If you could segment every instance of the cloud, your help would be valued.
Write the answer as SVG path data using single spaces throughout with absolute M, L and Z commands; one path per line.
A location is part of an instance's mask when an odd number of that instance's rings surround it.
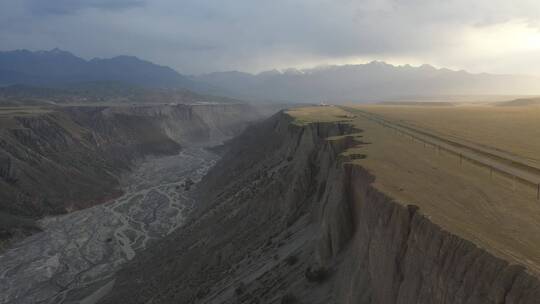
M 3 49 L 23 48 L 38 49 L 62 48 L 87 57 L 103 57 L 121 54 L 134 55 L 173 67 L 184 73 L 197 73 L 231 69 L 255 71 L 276 67 L 305 66 L 327 63 L 352 63 L 375 59 L 401 63 L 431 63 L 435 65 L 486 71 L 532 73 L 540 69 L 540 62 L 524 64 L 525 58 L 516 58 L 517 54 L 531 53 L 537 49 L 535 44 L 540 18 L 540 2 L 529 0 L 512 1 L 502 0 L 287 0 L 264 1 L 238 0 L 223 1 L 219 0 L 61 0 L 53 1 L 31 0 L 5 0 L 0 3 L 0 39 Z M 500 34 L 514 45 L 503 52 L 482 47 L 481 43 L 489 42 L 500 47 L 505 45 L 506 41 L 496 44 L 492 39 Z
M 141 0 L 56 0 L 52 1 L 34 0 L 23 0 L 25 3 L 29 11 L 36 15 L 49 14 L 59 15 L 66 14 L 71 14 L 84 9 L 92 8 L 106 10 L 121 10 L 141 6 L 144 2 Z

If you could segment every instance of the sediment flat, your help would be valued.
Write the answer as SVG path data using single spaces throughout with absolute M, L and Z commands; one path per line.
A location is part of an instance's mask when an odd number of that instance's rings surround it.
M 123 180 L 125 194 L 119 198 L 103 204 L 61 216 L 47 217 L 39 222 L 44 231 L 31 236 L 16 244 L 0 256 L 0 304 L 15 303 L 62 303 L 85 300 L 85 303 L 92 303 L 105 294 L 106 289 L 111 286 L 115 274 L 123 264 L 132 259 L 152 242 L 170 233 L 182 225 L 193 204 L 190 192 L 185 190 L 184 183 L 188 178 L 196 183 L 217 160 L 217 156 L 201 148 L 189 148 L 176 155 L 160 157 L 151 157 L 139 164 L 136 169 Z

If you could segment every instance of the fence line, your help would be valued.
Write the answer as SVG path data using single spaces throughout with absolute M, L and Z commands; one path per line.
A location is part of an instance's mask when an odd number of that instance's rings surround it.
M 399 125 L 382 118 L 375 114 L 356 109 L 347 108 L 347 110 L 360 114 L 364 117 L 394 131 L 399 135 L 410 136 L 412 142 L 418 141 L 423 143 L 424 147 L 429 144 L 436 148 L 439 155 L 442 150 L 459 156 L 460 167 L 463 163 L 463 159 L 465 159 L 490 169 L 490 179 L 492 179 L 494 171 L 509 175 L 512 179 L 512 187 L 515 192 L 516 188 L 516 179 L 536 187 L 536 199 L 540 201 L 540 169 L 521 163 L 517 163 L 513 160 L 503 158 L 499 156 L 480 151 L 462 144 L 453 142 L 447 139 L 441 138 L 435 135 L 419 131 L 411 127 Z M 536 171 L 535 175 L 515 167 L 510 166 L 496 160 L 500 159 L 504 161 L 519 165 L 521 167 L 525 167 L 530 171 Z M 460 147 L 470 151 L 470 155 L 460 152 Z

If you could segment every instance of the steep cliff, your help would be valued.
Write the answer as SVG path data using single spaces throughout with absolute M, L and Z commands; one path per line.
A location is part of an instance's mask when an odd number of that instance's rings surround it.
M 133 117 L 142 117 L 150 119 L 158 125 L 159 129 L 172 139 L 182 145 L 192 145 L 203 144 L 208 145 L 220 143 L 224 140 L 239 134 L 246 126 L 249 123 L 271 115 L 263 113 L 260 109 L 249 104 L 239 103 L 234 104 L 228 103 L 203 103 L 199 104 L 187 105 L 182 104 L 174 105 L 151 105 L 128 107 L 117 107 L 108 109 L 106 115 L 125 115 Z
M 119 178 L 139 159 L 147 155 L 171 154 L 179 151 L 183 145 L 208 144 L 221 141 L 239 133 L 249 123 L 261 117 L 257 110 L 246 104 L 219 104 L 183 105 L 97 106 L 72 106 L 28 109 L 24 108 L 3 109 L 0 114 L 0 215 L 13 219 L 20 216 L 36 218 L 48 214 L 62 213 L 90 206 L 119 195 Z M 0 234 L 10 234 L 5 226 L 14 226 L 4 221 L 0 228 Z
M 350 160 L 364 155 L 344 156 L 343 152 L 350 146 L 361 144 L 361 130 L 354 130 L 351 125 L 339 122 L 300 124 L 286 114 L 282 113 L 256 126 L 229 142 L 227 152 L 199 185 L 199 205 L 186 225 L 138 256 L 120 274 L 111 293 L 102 303 L 537 303 L 540 296 L 540 284 L 537 276 L 526 271 L 524 267 L 513 265 L 433 224 L 416 205 L 404 206 L 371 186 L 375 178 L 360 166 L 351 164 Z

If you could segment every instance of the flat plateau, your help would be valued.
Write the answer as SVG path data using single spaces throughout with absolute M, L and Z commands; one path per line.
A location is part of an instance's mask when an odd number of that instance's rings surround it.
M 537 196 L 538 186 L 533 183 L 517 180 L 507 173 L 495 170 L 453 152 L 438 148 L 436 143 L 423 141 L 421 136 L 396 130 L 369 118 L 365 113 L 380 115 L 392 123 L 407 123 L 417 129 L 453 139 L 458 138 L 474 146 L 479 146 L 535 163 L 535 156 L 540 155 L 536 133 L 539 129 L 534 127 L 540 122 L 540 112 L 536 109 L 497 108 L 485 106 L 484 116 L 477 106 L 470 112 L 465 108 L 462 115 L 456 107 L 445 107 L 367 106 L 344 107 L 322 106 L 296 109 L 287 112 L 300 124 L 315 122 L 346 121 L 360 131 L 354 136 L 359 143 L 342 154 L 363 157 L 352 157 L 351 162 L 360 165 L 376 177 L 373 186 L 404 205 L 416 205 L 425 216 L 445 230 L 469 241 L 512 264 L 522 265 L 533 275 L 540 276 L 540 201 Z M 494 124 L 502 122 L 500 132 L 494 129 Z M 529 174 L 535 179 L 539 177 L 533 169 Z M 478 118 L 475 125 L 471 115 Z M 511 136 L 512 131 L 520 136 Z M 490 161 L 504 161 L 498 158 Z

